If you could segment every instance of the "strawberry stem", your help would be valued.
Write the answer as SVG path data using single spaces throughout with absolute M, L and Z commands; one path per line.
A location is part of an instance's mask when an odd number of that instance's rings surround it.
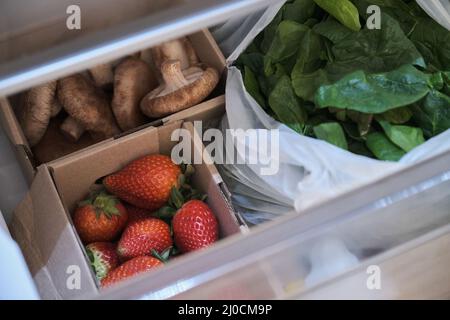
M 78 205 L 80 207 L 88 205 L 92 205 L 95 211 L 97 219 L 101 217 L 99 215 L 104 214 L 107 218 L 111 219 L 113 215 L 121 216 L 120 212 L 116 207 L 119 202 L 118 198 L 114 196 L 109 194 L 103 190 L 95 192 L 91 193 L 88 199 L 81 201 Z
M 166 249 L 160 254 L 154 249 L 152 249 L 151 254 L 154 257 L 162 262 L 166 264 L 168 261 L 172 251 L 173 247 L 171 246 Z

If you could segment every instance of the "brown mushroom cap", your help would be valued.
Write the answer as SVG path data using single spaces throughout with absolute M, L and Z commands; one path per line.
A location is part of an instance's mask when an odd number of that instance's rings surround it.
M 105 64 L 101 64 L 89 69 L 89 72 L 96 86 L 103 89 L 109 89 L 112 85 L 114 80 L 114 76 L 112 64 L 111 63 L 107 63 Z
M 152 48 L 152 53 L 153 61 L 157 69 L 161 69 L 162 64 L 167 61 L 172 60 L 180 60 L 181 70 L 186 69 L 197 64 L 199 61 L 194 49 L 189 39 L 185 37 L 182 38 L 166 42 L 156 47 Z
M 19 116 L 19 121 L 22 127 L 24 134 L 27 139 L 30 146 L 35 146 L 43 137 L 47 129 L 52 113 L 52 105 L 55 97 L 56 85 L 56 80 L 33 88 L 24 94 L 21 108 Z
M 163 63 L 161 67 L 164 83 L 144 97 L 141 102 L 141 109 L 147 116 L 156 118 L 168 115 L 193 106 L 203 101 L 214 89 L 218 83 L 219 77 L 217 70 L 209 67 L 188 69 L 183 73 L 181 69 L 181 65 L 179 61 L 171 60 Z
M 120 133 L 111 110 L 108 100 L 101 90 L 97 88 L 91 83 L 81 74 L 77 74 L 61 79 L 58 83 L 58 96 L 59 100 L 69 115 L 75 119 L 88 130 L 101 136 L 105 139 Z
M 124 131 L 130 130 L 147 122 L 146 118 L 142 113 L 140 109 L 140 102 L 144 96 L 158 85 L 157 80 L 147 63 L 137 58 L 128 58 L 120 63 L 115 70 L 114 87 L 114 94 L 112 102 L 112 108 L 119 127 Z

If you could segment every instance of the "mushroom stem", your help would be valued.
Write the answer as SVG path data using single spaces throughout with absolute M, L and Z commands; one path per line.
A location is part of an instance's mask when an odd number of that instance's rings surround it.
M 161 67 L 161 71 L 166 87 L 165 91 L 171 92 L 188 85 L 189 83 L 184 76 L 181 68 L 181 64 L 179 60 L 170 60 L 163 63 Z
M 194 49 L 191 43 L 187 37 L 182 38 L 165 42 L 158 46 L 153 48 L 152 51 L 153 61 L 156 67 L 159 69 L 161 68 L 163 63 L 169 60 L 179 60 L 181 65 L 182 70 L 189 68 L 189 67 L 198 63 L 198 59 Z
M 61 124 L 60 129 L 64 136 L 71 142 L 77 142 L 81 137 L 85 131 L 85 127 L 78 121 L 72 117 L 71 118 L 70 116 L 65 119 L 63 123 Z

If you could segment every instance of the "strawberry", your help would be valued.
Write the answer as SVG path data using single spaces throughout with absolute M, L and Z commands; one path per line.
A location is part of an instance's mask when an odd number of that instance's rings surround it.
M 95 273 L 98 280 L 100 281 L 112 270 L 119 266 L 119 260 L 118 256 L 116 252 L 116 247 L 114 244 L 107 242 L 96 242 L 90 244 L 86 246 L 86 251 L 90 261 L 92 267 Z
M 175 244 L 180 251 L 184 253 L 203 248 L 208 246 L 215 242 L 218 238 L 218 223 L 210 208 L 203 202 L 199 200 L 191 200 L 187 202 L 176 212 L 172 222 Z
M 153 257 L 147 256 L 140 256 L 127 261 L 120 266 L 109 273 L 101 282 L 102 287 L 107 287 L 128 278 L 132 277 L 136 275 L 147 271 L 156 267 L 162 266 L 163 264 L 161 261 Z
M 175 165 L 168 156 L 160 155 L 149 155 L 132 162 L 120 171 L 105 178 L 103 183 L 107 190 L 121 199 L 137 207 L 152 210 L 152 211 L 160 208 L 168 201 L 171 189 L 178 186 L 178 179 L 181 172 L 179 166 Z
M 128 214 L 128 225 L 136 221 L 139 221 L 144 219 L 150 217 L 151 213 L 152 212 L 146 209 L 139 208 L 129 204 L 124 204 Z
M 86 244 L 94 242 L 106 242 L 114 240 L 126 226 L 128 216 L 125 208 L 117 198 L 102 191 L 102 192 L 93 195 L 88 199 L 80 203 L 73 215 L 73 221 L 76 229 L 82 241 Z
M 146 255 L 151 255 L 153 249 L 160 254 L 162 252 L 173 244 L 169 225 L 160 219 L 154 218 L 146 218 L 146 219 L 134 222 L 126 227 L 118 244 L 117 251 L 121 259 L 126 260 L 136 257 Z

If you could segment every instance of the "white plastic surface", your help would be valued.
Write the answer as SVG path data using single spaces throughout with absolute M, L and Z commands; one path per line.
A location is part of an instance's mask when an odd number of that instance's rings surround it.
M 7 230 L 3 228 L 1 221 L 0 222 L 0 261 L 3 263 L 0 263 L 0 300 L 21 299 L 31 300 L 32 299 L 40 299 L 28 268 L 21 252 L 18 246 L 10 236 Z M 0 210 L 0 220 L 2 219 L 2 214 Z
M 419 5 L 434 19 L 443 26 L 449 30 L 450 30 L 450 0 L 416 0 Z

